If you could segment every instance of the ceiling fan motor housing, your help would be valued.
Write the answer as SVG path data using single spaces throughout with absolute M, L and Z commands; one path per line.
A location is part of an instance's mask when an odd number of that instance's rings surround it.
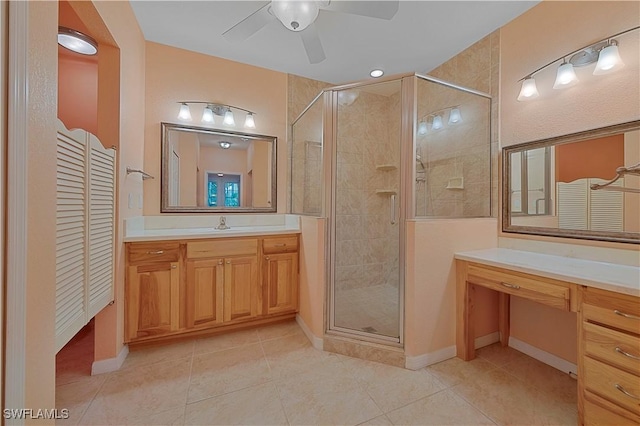
M 302 31 L 315 21 L 319 12 L 319 6 L 316 1 L 282 0 L 273 0 L 271 3 L 271 11 L 286 28 L 292 31 L 297 32 Z

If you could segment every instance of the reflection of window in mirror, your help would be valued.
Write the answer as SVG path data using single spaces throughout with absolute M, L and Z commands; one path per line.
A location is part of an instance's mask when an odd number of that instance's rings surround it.
M 547 215 L 552 214 L 551 186 L 552 150 L 551 146 L 511 153 L 511 212 L 515 215 Z
M 207 194 L 205 202 L 208 207 L 239 207 L 241 204 L 241 175 L 237 174 L 230 174 L 218 172 L 206 172 L 207 180 Z

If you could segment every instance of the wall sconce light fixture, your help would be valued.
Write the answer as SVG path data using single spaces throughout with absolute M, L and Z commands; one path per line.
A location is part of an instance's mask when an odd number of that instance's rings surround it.
M 256 113 L 239 107 L 211 102 L 203 101 L 179 101 L 180 107 L 178 115 L 178 119 L 188 121 L 192 120 L 189 104 L 205 104 L 200 122 L 211 124 L 215 124 L 215 116 L 223 117 L 223 124 L 229 126 L 235 126 L 235 118 L 232 109 L 234 109 L 246 112 L 244 128 L 255 129 L 256 127 L 254 116 Z
M 618 41 L 613 38 L 639 29 L 640 25 L 618 33 L 617 33 L 557 58 L 532 72 L 519 80 L 522 84 L 517 100 L 522 101 L 531 100 L 539 97 L 539 93 L 537 89 L 534 74 L 561 60 L 563 60 L 558 69 L 553 89 L 561 89 L 573 86 L 579 82 L 574 67 L 582 67 L 597 62 L 593 75 L 601 75 L 616 71 L 624 66 L 624 64 L 618 50 Z
M 444 126 L 444 117 L 448 114 L 447 125 L 454 125 L 462 122 L 462 117 L 460 109 L 460 106 L 452 106 L 450 107 L 444 108 L 426 115 L 419 120 L 418 129 L 417 131 L 419 135 L 424 135 L 430 130 L 434 131 L 442 129 Z

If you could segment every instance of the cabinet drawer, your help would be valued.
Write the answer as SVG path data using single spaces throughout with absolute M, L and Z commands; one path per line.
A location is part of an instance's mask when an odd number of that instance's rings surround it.
M 187 243 L 187 258 L 192 259 L 219 257 L 225 257 L 241 255 L 257 255 L 258 249 L 258 239 L 230 239 L 228 240 L 204 241 L 196 241 Z
M 585 388 L 594 393 L 598 394 L 612 402 L 636 414 L 640 414 L 640 379 L 639 377 L 593 359 L 585 356 L 584 361 Z
M 585 349 L 586 354 L 599 359 L 607 363 L 618 367 L 640 376 L 640 338 L 593 324 L 585 322 L 583 326 Z
M 627 411 L 617 407 L 609 407 L 612 409 L 608 409 L 592 401 L 600 398 L 587 392 L 584 402 L 584 424 L 591 426 L 628 426 L 640 424 L 640 418 Z
M 640 334 L 640 298 L 591 288 L 587 288 L 583 290 L 583 319 L 587 321 L 600 323 L 637 334 Z
M 294 252 L 298 250 L 298 236 L 288 236 L 290 237 L 267 238 L 263 239 L 263 253 L 266 254 Z
M 151 242 L 149 243 L 128 243 L 128 260 L 130 264 L 145 262 L 173 262 L 178 261 L 180 254 L 180 242 Z
M 506 272 L 501 269 L 495 269 L 490 267 L 473 264 L 469 264 L 468 269 L 468 281 L 473 284 L 478 284 L 485 287 L 505 293 L 521 297 L 567 311 L 571 310 L 571 285 L 557 281 L 540 277 L 517 272 Z

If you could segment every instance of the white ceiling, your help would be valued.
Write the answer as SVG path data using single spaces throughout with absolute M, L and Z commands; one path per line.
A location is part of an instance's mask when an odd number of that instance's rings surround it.
M 401 1 L 396 15 L 390 21 L 360 16 L 321 10 L 316 25 L 327 57 L 323 62 L 313 65 L 309 63 L 299 34 L 287 30 L 279 21 L 275 20 L 241 43 L 231 43 L 222 37 L 222 33 L 267 3 L 251 1 L 145 1 L 131 1 L 135 14 L 147 40 L 279 71 L 337 84 L 369 78 L 370 69 L 381 68 L 388 75 L 407 72 L 428 72 L 538 3 L 533 1 Z

